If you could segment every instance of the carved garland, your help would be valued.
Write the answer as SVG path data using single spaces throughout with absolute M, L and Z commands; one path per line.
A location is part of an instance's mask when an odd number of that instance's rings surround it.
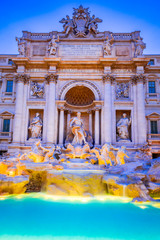
M 59 99 L 61 99 L 62 94 L 67 87 L 75 83 L 84 83 L 88 84 L 94 88 L 98 94 L 99 98 L 100 101 L 101 99 L 101 95 L 99 89 L 92 83 L 88 81 L 75 81 L 77 80 L 70 82 L 64 86 L 61 90 L 59 95 Z

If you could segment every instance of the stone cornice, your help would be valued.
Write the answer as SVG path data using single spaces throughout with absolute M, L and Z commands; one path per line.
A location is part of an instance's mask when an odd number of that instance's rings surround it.
M 21 73 L 19 73 L 15 75 L 15 81 L 18 82 L 23 82 L 24 84 L 28 84 L 30 77 L 29 75 Z
M 52 74 L 47 74 L 45 77 L 45 79 L 48 85 L 51 81 L 52 82 L 57 83 L 58 77 L 58 75 L 56 74 L 50 73 Z

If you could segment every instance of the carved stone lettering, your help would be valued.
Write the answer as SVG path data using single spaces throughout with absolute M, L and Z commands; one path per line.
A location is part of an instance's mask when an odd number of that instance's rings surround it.
M 59 48 L 59 54 L 60 58 L 62 56 L 66 57 L 64 56 L 73 56 L 77 57 L 75 56 L 84 57 L 89 56 L 93 57 L 95 57 L 93 56 L 98 57 L 102 56 L 102 46 L 100 45 L 79 45 L 81 44 L 77 45 L 69 45 L 65 44 L 67 45 L 60 45 Z

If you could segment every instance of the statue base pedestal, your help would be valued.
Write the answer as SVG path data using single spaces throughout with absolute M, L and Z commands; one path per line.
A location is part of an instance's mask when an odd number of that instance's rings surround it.
M 130 143 L 132 141 L 128 139 L 121 139 L 116 141 L 119 143 Z

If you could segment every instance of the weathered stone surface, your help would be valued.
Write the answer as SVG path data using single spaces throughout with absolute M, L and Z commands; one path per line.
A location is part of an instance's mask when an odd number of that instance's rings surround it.
M 26 190 L 26 185 L 29 181 L 29 177 L 27 176 L 19 176 L 11 177 L 7 177 L 4 175 L 0 175 L 0 195 L 3 194 L 20 194 L 25 192 Z
M 147 174 L 152 182 L 159 183 L 160 183 L 160 160 L 159 158 L 155 160 L 152 164 L 152 165 L 149 170 Z
M 74 173 L 71 171 L 66 171 L 58 172 L 51 170 L 47 172 L 47 183 L 45 188 L 43 189 L 48 193 L 50 193 L 56 195 L 80 196 L 83 196 L 87 194 L 97 195 L 106 194 L 106 186 L 102 181 L 103 175 L 101 172 L 97 172 L 83 171 L 74 171 Z

